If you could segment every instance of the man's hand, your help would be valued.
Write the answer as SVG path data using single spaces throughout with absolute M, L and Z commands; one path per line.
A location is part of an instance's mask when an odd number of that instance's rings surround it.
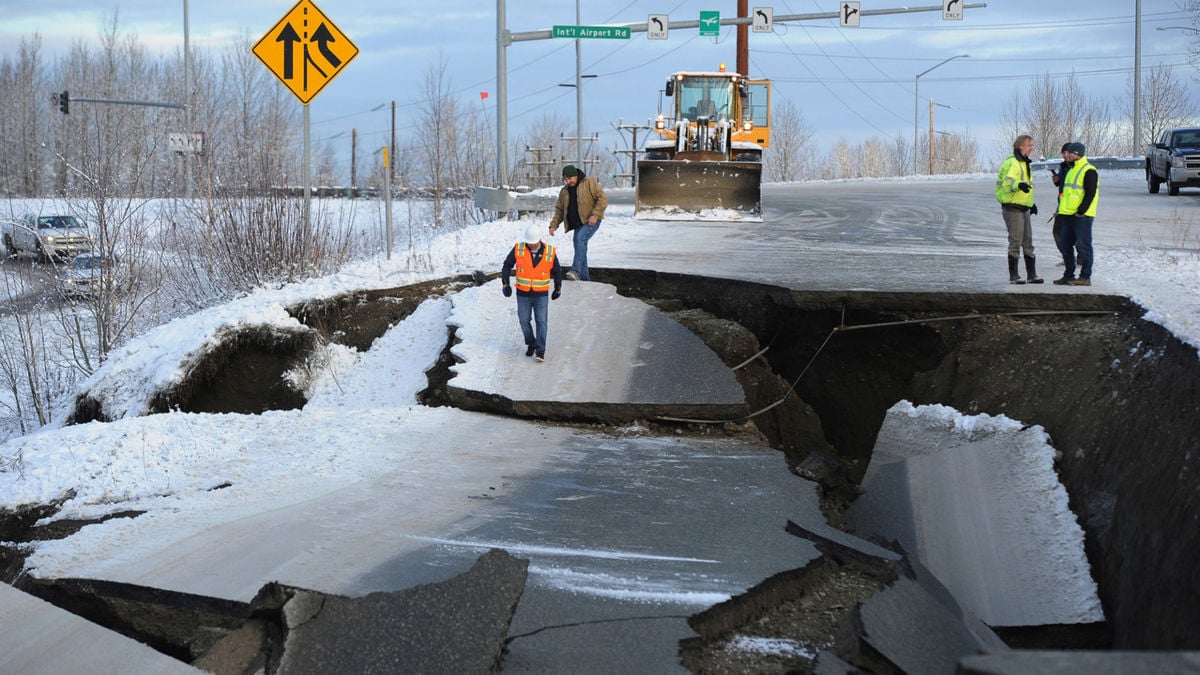
M 1030 184 L 1025 182 L 1020 182 L 1017 186 L 1019 190 L 1025 193 L 1029 193 L 1031 189 Z
M 589 216 L 587 223 L 590 226 L 595 226 L 597 222 L 597 219 L 595 215 L 591 215 L 593 216 Z
M 1036 204 L 1033 204 L 1030 211 L 1031 215 L 1037 215 L 1038 213 L 1038 208 Z
M 551 295 L 551 300 L 557 300 L 561 295 L 561 290 L 554 290 Z
M 558 226 L 554 225 L 549 227 L 549 232 L 551 236 L 555 236 L 555 233 Z
M 503 285 L 502 290 L 504 297 L 512 297 L 512 289 L 510 285 Z

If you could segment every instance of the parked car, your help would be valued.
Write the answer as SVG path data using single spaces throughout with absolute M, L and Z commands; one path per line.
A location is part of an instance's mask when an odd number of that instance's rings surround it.
M 3 223 L 4 246 L 9 254 L 24 252 L 32 253 L 41 259 L 62 258 L 69 258 L 83 252 L 91 251 L 94 244 L 94 238 L 86 223 L 71 215 L 43 215 L 26 214 L 17 220 Z
M 93 296 L 114 288 L 117 269 L 120 263 L 119 257 L 106 257 L 96 253 L 80 253 L 69 264 L 60 268 L 57 278 L 63 294 L 69 297 Z
M 1156 143 L 1148 144 L 1146 148 L 1146 176 L 1149 193 L 1158 194 L 1161 183 L 1166 183 L 1168 195 L 1177 195 L 1181 187 L 1200 187 L 1200 128 L 1178 128 L 1165 131 Z

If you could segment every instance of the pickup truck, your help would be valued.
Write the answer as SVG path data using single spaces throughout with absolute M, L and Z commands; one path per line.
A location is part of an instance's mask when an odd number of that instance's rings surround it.
M 49 260 L 53 258 L 71 258 L 80 253 L 93 250 L 94 238 L 86 224 L 74 216 L 68 215 L 43 215 L 25 214 L 19 219 L 3 223 L 3 242 L 8 254 L 15 255 L 21 252 L 31 253 L 41 259 Z
M 1178 128 L 1165 131 L 1157 142 L 1146 146 L 1146 179 L 1149 192 L 1153 194 L 1159 193 L 1160 185 L 1166 182 L 1168 195 L 1178 195 L 1180 187 L 1200 187 L 1200 127 L 1195 128 Z

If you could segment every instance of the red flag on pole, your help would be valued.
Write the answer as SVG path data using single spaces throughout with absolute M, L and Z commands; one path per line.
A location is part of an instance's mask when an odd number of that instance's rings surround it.
M 480 96 L 481 100 L 487 99 L 488 97 L 488 92 L 484 91 L 480 92 Z

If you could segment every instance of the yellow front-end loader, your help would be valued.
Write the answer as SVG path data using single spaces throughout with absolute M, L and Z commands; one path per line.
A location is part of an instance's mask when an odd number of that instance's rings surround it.
M 763 150 L 769 146 L 770 82 L 765 80 L 749 80 L 737 73 L 726 72 L 723 64 L 718 72 L 677 72 L 668 79 L 664 93 L 672 99 L 671 115 L 659 114 L 655 122 L 656 139 L 647 141 L 643 158 L 637 161 L 635 215 L 643 219 L 689 218 L 746 220 L 761 219 L 761 190 Z

